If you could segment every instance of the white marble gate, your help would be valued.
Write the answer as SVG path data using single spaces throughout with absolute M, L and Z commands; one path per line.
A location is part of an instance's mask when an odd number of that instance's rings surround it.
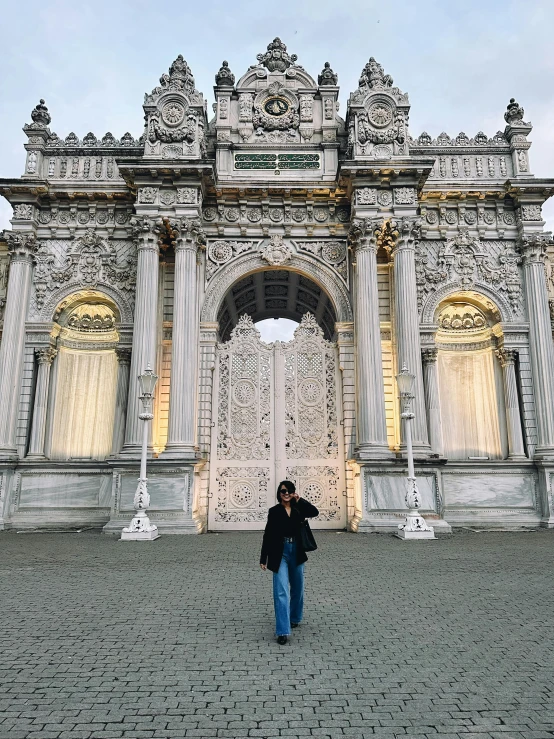
M 249 316 L 242 316 L 227 342 L 218 347 L 214 383 L 214 419 L 211 448 L 209 530 L 260 529 L 264 527 L 268 508 L 276 503 L 276 486 L 281 479 L 293 479 L 300 494 L 318 507 L 320 515 L 313 523 L 315 528 L 344 528 L 346 524 L 345 469 L 341 421 L 340 382 L 336 344 L 326 341 L 313 315 L 306 312 L 290 343 L 264 344 Z

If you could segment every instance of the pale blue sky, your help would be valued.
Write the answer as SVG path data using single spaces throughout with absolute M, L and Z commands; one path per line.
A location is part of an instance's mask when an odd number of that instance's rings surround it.
M 24 170 L 23 128 L 40 96 L 45 98 L 52 116 L 51 129 L 64 137 L 72 130 L 81 138 L 90 130 L 99 137 L 109 130 L 118 138 L 128 130 L 137 137 L 142 131 L 142 95 L 153 88 L 178 53 L 182 53 L 192 68 L 198 88 L 207 96 L 211 110 L 214 76 L 224 58 L 238 78 L 278 34 L 306 69 L 316 76 L 327 60 L 339 76 L 342 116 L 349 91 L 356 89 L 358 77 L 369 56 L 376 56 L 401 89 L 411 96 L 410 132 L 415 136 L 425 130 L 434 136 L 444 130 L 452 136 L 463 130 L 471 136 L 481 129 L 490 136 L 504 127 L 503 113 L 512 95 L 525 107 L 525 118 L 533 123 L 531 165 L 534 175 L 554 177 L 554 54 L 552 50 L 554 0 L 417 0 L 345 0 L 331 3 L 326 0 L 231 1 L 205 0 L 201 2 L 128 0 L 28 0 L 18 3 L 0 0 L 2 24 L 2 72 L 0 82 L 0 176 L 20 176 Z M 2 199 L 0 207 L 0 228 L 8 227 L 12 209 Z M 554 230 L 554 204 L 545 206 L 550 228 Z

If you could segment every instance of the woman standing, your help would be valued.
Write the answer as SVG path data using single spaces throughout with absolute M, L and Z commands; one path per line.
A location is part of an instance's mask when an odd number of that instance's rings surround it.
M 319 512 L 317 508 L 298 495 L 293 482 L 286 480 L 278 484 L 277 497 L 279 503 L 268 510 L 268 518 L 264 533 L 260 561 L 261 570 L 270 569 L 273 573 L 273 591 L 276 625 L 276 636 L 279 644 L 286 644 L 291 630 L 300 624 L 303 614 L 304 564 L 308 559 L 302 544 L 301 529 L 304 519 L 317 516 Z

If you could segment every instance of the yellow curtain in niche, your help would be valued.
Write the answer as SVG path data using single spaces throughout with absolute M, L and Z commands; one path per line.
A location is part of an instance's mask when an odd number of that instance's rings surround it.
M 499 413 L 499 401 L 495 376 L 494 356 L 491 348 L 478 351 L 439 351 L 438 360 L 441 412 L 445 454 L 449 459 L 466 460 L 470 457 L 487 457 L 491 459 L 499 459 L 503 458 Z
M 117 377 L 117 361 L 114 351 L 80 351 L 62 348 L 57 359 L 57 376 L 51 450 L 50 458 L 60 460 L 75 458 L 105 459 L 111 452 Z

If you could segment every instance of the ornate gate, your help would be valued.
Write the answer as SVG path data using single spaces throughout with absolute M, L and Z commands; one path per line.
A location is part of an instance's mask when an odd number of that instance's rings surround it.
M 299 493 L 319 508 L 320 515 L 313 523 L 315 528 L 343 528 L 346 523 L 345 498 L 345 464 L 341 424 L 340 381 L 335 344 L 326 341 L 313 315 L 306 312 L 290 343 L 264 344 L 249 316 L 242 316 L 227 342 L 218 347 L 214 383 L 214 421 L 211 448 L 209 530 L 260 529 L 264 527 L 268 508 L 276 503 L 276 486 L 281 479 L 293 479 Z

